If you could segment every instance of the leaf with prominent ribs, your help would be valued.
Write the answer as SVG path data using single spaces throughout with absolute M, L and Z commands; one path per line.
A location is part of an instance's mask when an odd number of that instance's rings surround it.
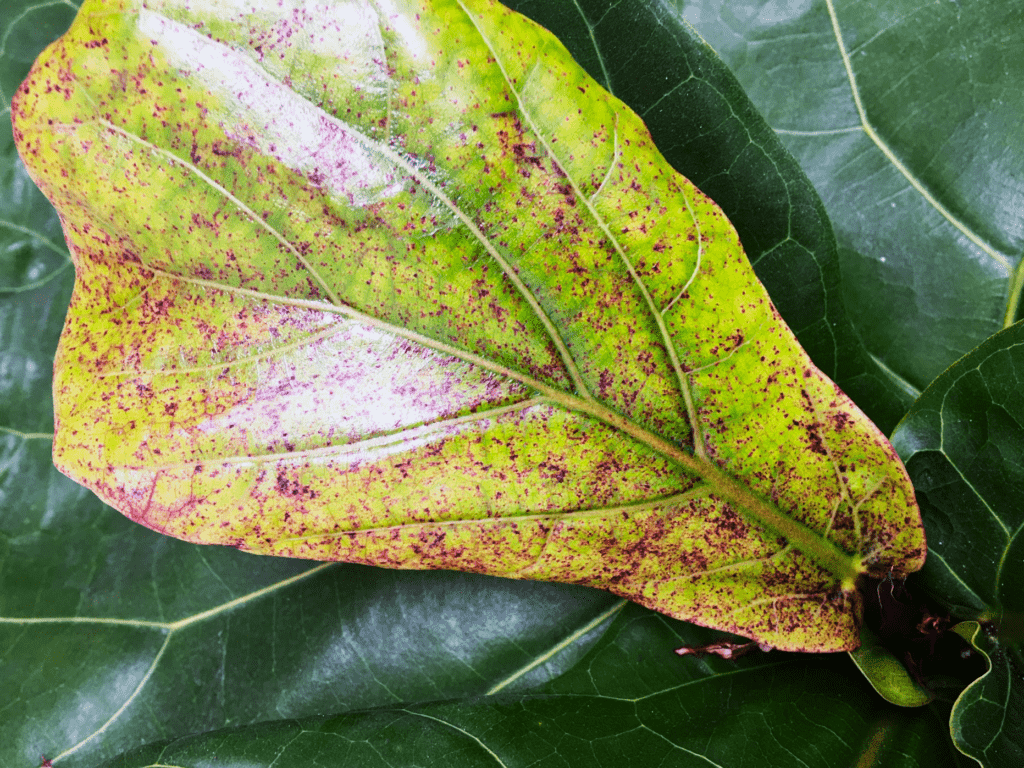
M 808 359 L 774 310 L 719 209 L 663 161 L 638 117 L 592 82 L 548 32 L 487 0 L 237 0 L 229 3 L 88 0 L 70 33 L 44 53 L 17 95 L 13 110 L 20 152 L 38 183 L 60 210 L 77 269 L 77 284 L 56 364 L 56 464 L 134 520 L 176 537 L 265 553 L 408 568 L 448 568 L 598 586 L 674 616 L 737 632 L 784 649 L 833 650 L 855 647 L 859 614 L 854 584 L 859 573 L 904 575 L 922 565 L 925 544 L 911 485 L 885 439 Z

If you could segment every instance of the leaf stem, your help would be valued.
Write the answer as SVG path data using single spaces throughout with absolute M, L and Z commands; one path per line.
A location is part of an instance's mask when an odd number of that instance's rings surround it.
M 1014 270 L 1009 289 L 1007 308 L 1004 316 L 1003 329 L 1007 328 L 1017 322 L 1020 305 L 1021 297 L 1024 292 L 1024 259 L 1023 257 Z

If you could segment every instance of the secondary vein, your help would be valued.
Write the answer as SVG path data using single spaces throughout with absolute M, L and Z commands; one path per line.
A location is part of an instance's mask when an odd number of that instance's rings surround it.
M 693 436 L 694 453 L 702 459 L 705 455 L 705 445 L 687 375 L 683 370 L 676 346 L 662 314 L 641 277 L 619 241 L 614 235 L 604 218 L 596 209 L 591 199 L 583 194 L 576 181 L 559 159 L 551 144 L 535 122 L 520 93 L 514 86 L 497 50 L 472 13 L 467 9 L 462 0 L 458 0 L 460 6 L 473 23 L 482 40 L 494 58 L 509 91 L 516 99 L 519 111 L 547 153 L 569 183 L 576 197 L 588 211 L 595 222 L 618 255 L 641 294 L 651 317 L 657 326 L 686 406 Z M 696 219 L 687 199 L 687 206 L 695 223 Z
M 860 96 L 859 88 L 849 55 L 846 48 L 833 0 L 826 0 L 826 4 L 844 68 L 847 74 L 854 103 L 864 131 L 888 160 L 907 180 L 920 195 L 944 218 L 970 241 L 1009 273 L 1013 272 L 1013 265 L 1008 258 L 998 252 L 944 206 L 934 196 L 900 159 L 875 130 L 869 121 L 866 110 Z
M 192 172 L 227 199 L 256 224 L 273 236 L 282 246 L 286 248 L 309 273 L 329 298 L 332 304 L 339 305 L 343 304 L 339 297 L 307 259 L 279 232 L 259 216 L 241 200 L 195 165 L 184 160 L 168 150 L 161 148 L 98 116 L 97 121 L 109 130 L 145 147 L 149 150 Z

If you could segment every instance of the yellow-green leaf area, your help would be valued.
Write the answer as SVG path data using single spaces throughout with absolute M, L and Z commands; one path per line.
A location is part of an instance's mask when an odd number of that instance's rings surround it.
M 60 210 L 78 276 L 56 363 L 56 465 L 136 521 L 176 537 L 272 554 L 410 568 L 448 568 L 601 587 L 676 617 L 744 634 L 779 648 L 822 651 L 856 647 L 860 612 L 854 584 L 860 574 L 907 574 L 924 561 L 924 538 L 910 482 L 885 438 L 806 357 L 757 282 L 732 227 L 716 205 L 663 161 L 639 117 L 592 82 L 551 34 L 499 5 L 481 0 L 191 3 L 86 1 L 73 28 L 38 60 L 12 107 L 19 149 L 36 181 Z
M 934 696 L 926 687 L 922 685 L 881 641 L 879 637 L 867 627 L 861 627 L 861 646 L 850 652 L 850 657 L 877 693 L 890 703 L 904 707 L 916 707 L 923 706 L 931 702 Z

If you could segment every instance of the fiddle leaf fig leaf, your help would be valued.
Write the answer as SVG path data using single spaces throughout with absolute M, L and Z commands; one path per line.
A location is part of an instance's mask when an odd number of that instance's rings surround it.
M 1024 701 L 1024 690 L 1020 684 L 1021 652 L 1019 641 L 1016 645 L 1003 643 L 984 630 L 978 621 L 965 621 L 953 628 L 985 658 L 988 670 L 962 692 L 955 702 L 950 720 L 952 739 L 957 748 L 983 766 L 1011 766 L 1019 763 L 1024 754 L 1021 739 L 1023 729 L 1017 715 Z
M 949 721 L 955 746 L 984 766 L 1017 766 L 1024 757 L 1024 726 L 1019 715 L 1024 697 L 1024 517 L 1020 492 L 1024 481 L 1024 322 L 1019 322 L 993 336 L 938 377 L 928 387 L 893 433 L 893 442 L 907 464 L 919 495 L 934 556 L 917 579 L 952 614 L 978 619 L 960 623 L 953 629 L 987 659 L 989 670 L 969 685 L 957 698 Z
M 886 439 L 806 356 L 772 306 L 721 210 L 664 161 L 639 118 L 586 75 L 551 34 L 501 6 L 482 0 L 191 3 L 86 1 L 69 33 L 40 57 L 11 107 L 19 149 L 33 177 L 59 210 L 78 273 L 55 367 L 56 465 L 131 518 L 174 537 L 271 554 L 409 568 L 444 568 L 596 586 L 679 618 L 735 632 L 783 649 L 825 651 L 857 646 L 859 574 L 907 574 L 924 562 L 924 537 L 910 481 Z

